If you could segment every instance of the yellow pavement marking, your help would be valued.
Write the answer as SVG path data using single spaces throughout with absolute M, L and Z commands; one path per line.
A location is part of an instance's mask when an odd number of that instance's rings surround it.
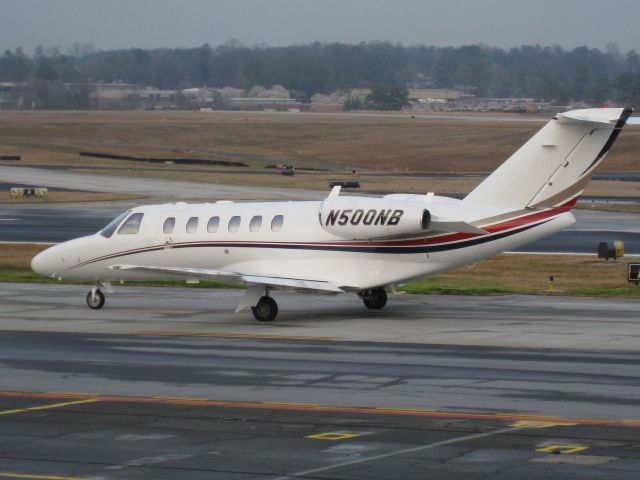
M 332 441 L 343 440 L 359 436 L 359 433 L 345 432 L 326 432 L 307 436 L 304 438 L 315 439 L 330 440 Z
M 67 396 L 80 397 L 97 397 L 101 394 L 93 393 L 69 392 L 49 391 L 48 391 L 44 393 Z
M 150 398 L 164 400 L 188 401 L 201 402 L 207 402 L 208 400 L 203 398 L 189 397 L 182 397 L 162 396 L 154 396 Z
M 262 408 L 286 409 L 353 413 L 438 417 L 473 420 L 496 420 L 516 422 L 511 425 L 518 428 L 543 428 L 582 425 L 595 425 L 624 426 L 636 428 L 640 427 L 640 419 L 621 419 L 617 420 L 603 419 L 576 419 L 553 416 L 546 416 L 511 413 L 461 412 L 405 408 L 383 407 L 350 407 L 330 405 L 280 402 L 239 402 L 188 397 L 156 396 L 125 396 L 63 392 L 27 392 L 5 391 L 0 390 L 0 398 L 17 398 L 70 400 L 79 399 L 75 401 L 43 407 L 23 408 L 0 411 L 0 415 L 26 412 L 32 409 L 38 409 L 57 408 L 62 406 L 95 402 L 124 402 L 162 404 L 178 404 L 215 407 Z
M 437 411 L 436 410 L 432 410 L 412 408 L 404 408 L 382 407 L 376 407 L 375 409 L 379 411 L 395 412 L 404 413 L 436 413 Z
M 53 409 L 60 408 L 66 406 L 77 405 L 82 404 L 99 402 L 101 399 L 88 399 L 86 400 L 74 401 L 40 406 L 9 410 L 0 411 L 0 415 L 6 415 L 20 413 L 25 413 L 31 411 L 36 411 Z
M 545 447 L 536 449 L 536 451 L 540 452 L 560 454 L 572 454 L 580 452 L 588 449 L 590 447 L 583 445 L 550 445 Z
M 537 428 L 546 428 L 560 426 L 575 426 L 575 423 L 561 422 L 532 421 L 526 420 L 521 420 L 509 425 L 510 426 L 536 429 Z
M 23 412 L 27 410 L 21 409 L 16 409 L 14 410 L 10 410 L 0 411 L 0 415 L 6 415 Z
M 516 417 L 524 419 L 532 419 L 535 421 L 541 420 L 545 421 L 548 420 L 553 421 L 558 420 L 562 421 L 564 418 L 557 416 L 533 415 L 524 414 L 506 413 L 496 413 L 495 416 L 498 417 L 504 417 L 511 418 Z
M 25 474 L 21 474 L 4 472 L 0 472 L 0 478 L 11 478 L 24 479 L 47 480 L 90 480 L 88 479 L 82 479 L 78 477 L 67 477 L 59 476 L 43 475 Z

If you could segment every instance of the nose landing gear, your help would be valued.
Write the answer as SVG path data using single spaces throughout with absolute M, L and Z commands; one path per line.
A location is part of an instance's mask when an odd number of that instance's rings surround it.
M 86 302 L 88 306 L 92 309 L 98 309 L 102 308 L 105 302 L 105 297 L 101 290 L 97 287 L 93 287 L 88 293 L 86 297 Z
M 110 282 L 97 281 L 94 287 L 91 288 L 86 297 L 86 302 L 88 306 L 92 309 L 98 309 L 102 308 L 105 302 L 105 296 L 101 290 L 101 287 L 106 289 L 107 293 L 113 293 L 114 291 L 112 287 Z

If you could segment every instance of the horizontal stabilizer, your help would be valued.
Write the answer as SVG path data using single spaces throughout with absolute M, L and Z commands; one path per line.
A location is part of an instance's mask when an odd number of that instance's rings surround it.
M 111 270 L 117 271 L 124 270 L 168 275 L 191 279 L 204 279 L 221 281 L 225 280 L 239 281 L 248 284 L 254 284 L 277 287 L 287 287 L 297 289 L 334 292 L 339 293 L 345 291 L 337 286 L 327 281 L 312 279 L 293 278 L 272 276 L 256 275 L 247 274 L 206 269 L 175 267 L 145 266 L 133 265 L 113 265 L 108 267 Z
M 576 110 L 557 114 L 557 117 L 560 123 L 573 123 L 577 124 L 588 123 L 598 125 L 607 125 L 612 126 L 616 124 L 620 117 L 619 111 L 616 109 L 584 109 L 582 110 Z

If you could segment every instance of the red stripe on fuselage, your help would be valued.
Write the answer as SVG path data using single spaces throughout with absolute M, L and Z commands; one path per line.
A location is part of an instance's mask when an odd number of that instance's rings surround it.
M 368 241 L 313 242 L 279 242 L 257 241 L 235 241 L 225 240 L 213 241 L 209 240 L 203 241 L 183 242 L 172 244 L 168 248 L 175 248 L 196 245 L 208 244 L 214 247 L 218 244 L 224 244 L 233 243 L 239 245 L 248 244 L 278 247 L 287 245 L 332 246 L 340 247 L 349 246 L 388 247 L 411 247 L 428 245 L 433 246 L 462 241 L 485 236 L 481 234 L 465 233 L 452 233 L 454 234 L 434 235 L 408 240 L 391 240 L 374 242 Z M 577 200 L 577 197 L 562 206 L 536 212 L 491 225 L 481 227 L 490 234 L 495 234 L 530 225 L 569 212 Z M 167 248 L 167 245 L 160 244 L 153 246 L 148 246 L 123 252 L 116 252 L 83 262 L 68 269 L 74 269 L 88 264 L 123 256 L 155 250 L 162 248 Z

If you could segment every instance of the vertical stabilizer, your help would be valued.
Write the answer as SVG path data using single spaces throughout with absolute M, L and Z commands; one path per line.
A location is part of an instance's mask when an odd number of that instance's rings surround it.
M 633 109 L 612 108 L 577 110 L 558 114 L 465 198 L 463 202 L 478 206 L 505 207 L 516 209 L 529 208 L 546 208 L 564 204 L 572 200 L 582 193 L 595 169 L 607 153 L 631 114 Z

